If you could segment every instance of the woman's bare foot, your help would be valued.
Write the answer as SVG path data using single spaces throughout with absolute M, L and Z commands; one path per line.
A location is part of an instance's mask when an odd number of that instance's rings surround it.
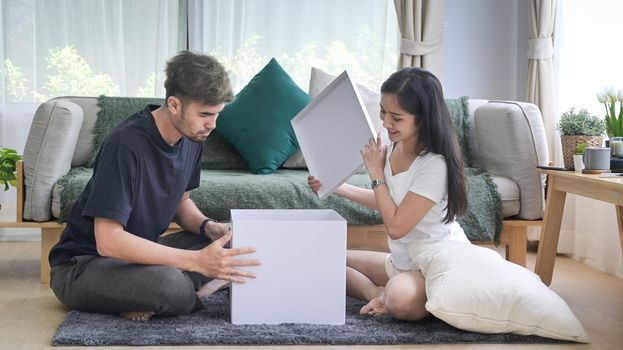
M 223 288 L 229 284 L 229 281 L 217 279 L 214 279 L 203 285 L 197 293 L 198 297 L 202 298 L 213 294 L 217 291 Z
M 119 314 L 119 316 L 130 320 L 137 321 L 146 321 L 150 319 L 151 317 L 155 315 L 155 312 L 151 311 L 134 311 L 130 312 L 123 312 Z
M 378 316 L 383 315 L 387 313 L 383 299 L 384 297 L 385 289 L 381 287 L 379 294 L 370 300 L 366 305 L 361 308 L 360 313 L 361 315 Z

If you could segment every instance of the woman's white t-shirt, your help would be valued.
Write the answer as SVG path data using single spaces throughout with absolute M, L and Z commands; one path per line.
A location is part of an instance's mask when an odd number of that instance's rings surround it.
M 453 239 L 468 241 L 460 225 L 455 221 L 444 223 L 447 203 L 447 166 L 444 156 L 434 153 L 428 152 L 418 155 L 407 171 L 396 174 L 392 174 L 390 159 L 393 149 L 393 143 L 387 151 L 384 172 L 389 192 L 397 207 L 409 191 L 432 200 L 435 204 L 416 226 L 407 234 L 398 240 L 388 239 L 392 262 L 396 268 L 403 270 L 412 270 L 417 269 L 407 250 L 408 245 L 418 240 L 440 240 Z

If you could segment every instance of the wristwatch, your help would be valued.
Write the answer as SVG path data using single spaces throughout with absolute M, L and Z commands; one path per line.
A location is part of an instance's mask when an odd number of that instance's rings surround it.
M 387 183 L 383 180 L 378 179 L 374 179 L 372 180 L 371 181 L 371 185 L 372 189 L 376 189 L 379 186 Z

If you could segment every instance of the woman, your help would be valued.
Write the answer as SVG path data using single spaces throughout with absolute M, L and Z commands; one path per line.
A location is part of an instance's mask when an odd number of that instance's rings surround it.
M 464 213 L 467 205 L 465 177 L 463 171 L 463 162 L 449 112 L 446 106 L 440 81 L 431 73 L 421 68 L 405 68 L 391 75 L 381 86 L 381 117 L 391 142 L 390 147 L 384 146 L 380 134 L 363 147 L 361 154 L 371 179 L 372 190 L 365 189 L 346 184 L 339 187 L 335 194 L 370 208 L 379 210 L 388 235 L 390 253 L 366 251 L 347 251 L 347 295 L 369 302 L 360 310 L 360 314 L 379 315 L 388 313 L 395 318 L 405 320 L 418 320 L 428 315 L 425 309 L 426 298 L 424 277 L 408 252 L 408 246 L 422 240 L 467 239 L 455 217 Z M 313 191 L 317 192 L 321 186 L 321 182 L 310 175 L 308 182 Z

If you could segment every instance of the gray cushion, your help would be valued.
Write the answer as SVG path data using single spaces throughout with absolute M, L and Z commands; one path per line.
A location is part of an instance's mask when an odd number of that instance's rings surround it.
M 500 101 L 491 101 L 476 109 L 474 122 L 482 164 L 490 174 L 509 178 L 518 184 L 520 191 L 520 200 L 521 206 L 518 218 L 533 220 L 543 217 L 545 177 L 536 171 L 536 165 L 548 165 L 547 145 L 543 123 L 539 108 L 532 104 L 516 102 Z
M 468 101 L 468 118 L 467 122 L 469 126 L 469 132 L 468 139 L 469 151 L 470 157 L 468 166 L 476 168 L 482 167 L 482 163 L 480 159 L 480 153 L 478 145 L 478 141 L 474 125 L 474 118 L 475 110 L 479 107 L 489 102 L 488 100 L 482 99 L 471 99 L 471 97 Z
M 53 100 L 67 101 L 72 102 L 79 106 L 82 109 L 83 119 L 75 150 L 73 151 L 72 162 L 72 167 L 81 166 L 86 164 L 90 160 L 90 156 L 94 149 L 95 137 L 94 130 L 97 118 L 97 114 L 100 109 L 97 105 L 97 97 L 92 97 L 65 96 L 56 98 Z
M 77 142 L 83 120 L 82 109 L 74 103 L 68 101 L 50 100 L 39 106 L 33 120 L 24 150 L 24 175 L 25 187 L 24 220 L 46 221 L 51 218 L 52 187 L 71 167 L 73 152 Z

